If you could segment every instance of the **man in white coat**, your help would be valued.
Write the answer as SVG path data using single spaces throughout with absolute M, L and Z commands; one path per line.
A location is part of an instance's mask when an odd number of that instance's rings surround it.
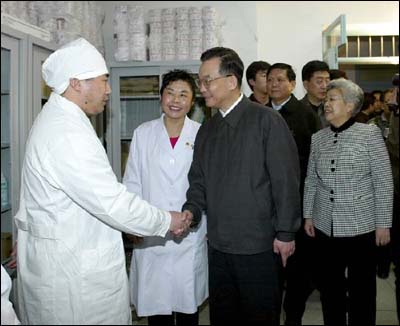
M 128 191 L 124 185 L 118 183 L 109 163 L 105 151 L 94 130 L 88 117 L 102 112 L 111 92 L 106 64 L 101 54 L 85 39 L 79 39 L 66 45 L 50 55 L 43 65 L 43 78 L 53 91 L 48 102 L 36 119 L 29 136 L 22 172 L 20 208 L 15 220 L 18 231 L 18 289 L 21 320 L 23 324 L 131 324 L 127 273 L 121 231 L 142 236 L 156 235 L 165 236 L 170 229 L 176 236 L 185 232 L 190 222 L 178 213 L 159 210 Z

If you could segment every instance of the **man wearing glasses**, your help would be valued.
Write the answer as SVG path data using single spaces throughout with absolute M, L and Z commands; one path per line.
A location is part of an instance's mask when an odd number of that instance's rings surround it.
M 194 224 L 201 219 L 201 211 L 207 211 L 208 218 L 209 264 L 210 321 L 212 325 L 223 325 L 236 323 L 279 325 L 280 302 L 279 279 L 280 267 L 285 266 L 287 258 L 295 251 L 294 238 L 300 224 L 299 168 L 296 144 L 283 118 L 271 109 L 250 101 L 240 91 L 243 74 L 243 63 L 235 51 L 227 48 L 217 47 L 208 50 L 202 54 L 198 85 L 208 107 L 218 109 L 217 113 L 201 127 L 196 137 L 193 160 L 189 174 L 190 186 L 187 193 L 187 200 L 182 209 L 184 213 L 193 218 Z

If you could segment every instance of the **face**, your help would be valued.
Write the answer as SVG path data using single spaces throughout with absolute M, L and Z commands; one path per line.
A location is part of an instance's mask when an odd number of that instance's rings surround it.
M 104 108 L 108 100 L 111 89 L 109 84 L 107 75 L 103 75 L 92 79 L 84 80 L 80 80 L 81 87 L 81 91 L 84 98 L 83 99 L 82 110 L 89 116 L 93 116 L 99 114 L 104 111 Z
M 267 93 L 267 72 L 265 71 L 258 71 L 255 76 L 255 80 L 251 79 L 249 81 L 252 86 L 253 86 L 254 90 L 260 93 Z
M 326 98 L 324 107 L 326 120 L 331 124 L 336 127 L 340 126 L 350 118 L 352 114 L 353 104 L 344 102 L 342 94 L 339 89 L 332 89 L 327 92 L 327 96 Z
M 268 93 L 270 97 L 274 103 L 279 104 L 288 99 L 294 89 L 296 84 L 295 81 L 289 81 L 287 75 L 286 70 L 282 69 L 273 69 L 269 74 L 267 78 L 267 87 Z
M 381 94 L 377 93 L 372 94 L 374 95 L 375 99 L 373 106 L 374 106 L 374 111 L 378 113 L 382 111 L 382 104 L 383 104 L 380 99 L 380 95 Z
M 161 104 L 163 111 L 168 119 L 173 119 L 184 120 L 186 115 L 190 110 L 194 102 L 194 95 L 189 84 L 185 81 L 181 80 L 177 80 L 170 83 L 164 89 L 161 98 Z
M 200 91 L 206 102 L 206 105 L 211 108 L 216 108 L 224 110 L 229 108 L 232 100 L 233 95 L 231 91 L 235 89 L 237 85 L 235 77 L 231 75 L 224 76 L 219 73 L 220 62 L 220 58 L 213 58 L 203 62 L 200 67 L 199 72 L 199 87 Z
M 313 98 L 315 101 L 320 102 L 324 101 L 326 96 L 326 92 L 327 84 L 329 83 L 330 79 L 329 72 L 325 71 L 318 71 L 313 73 L 312 77 L 310 79 L 303 82 L 304 87 L 306 90 L 309 96 Z

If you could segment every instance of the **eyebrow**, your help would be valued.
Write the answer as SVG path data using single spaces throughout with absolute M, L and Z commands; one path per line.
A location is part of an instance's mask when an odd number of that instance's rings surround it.
M 174 91 L 178 91 L 182 93 L 190 93 L 186 90 L 177 90 L 169 86 L 167 86 L 166 89 L 169 90 Z

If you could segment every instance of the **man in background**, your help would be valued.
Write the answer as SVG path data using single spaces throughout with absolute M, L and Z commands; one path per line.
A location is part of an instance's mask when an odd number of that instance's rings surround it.
M 330 80 L 329 67 L 326 62 L 315 60 L 309 62 L 303 67 L 302 72 L 302 77 L 303 85 L 307 92 L 301 101 L 304 104 L 314 110 L 317 114 L 320 120 L 321 126 L 323 128 L 329 125 L 325 118 L 324 109 L 324 103 L 326 96 L 326 87 Z
M 249 86 L 253 92 L 249 97 L 251 101 L 259 103 L 263 105 L 267 105 L 269 101 L 269 98 L 266 85 L 267 71 L 270 66 L 270 64 L 264 61 L 255 61 L 250 64 L 246 71 L 246 79 Z

